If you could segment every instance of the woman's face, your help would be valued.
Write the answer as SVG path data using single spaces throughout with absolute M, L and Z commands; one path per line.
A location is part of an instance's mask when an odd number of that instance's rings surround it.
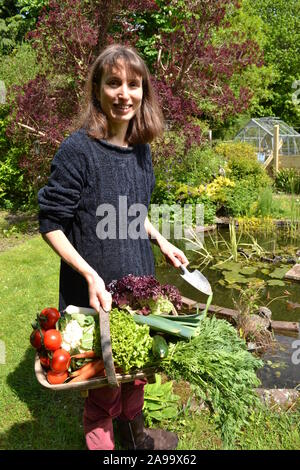
M 105 71 L 102 76 L 100 88 L 100 101 L 101 107 L 107 118 L 110 124 L 114 124 L 129 123 L 130 119 L 132 119 L 141 105 L 143 96 L 142 77 L 127 69 L 122 62 L 119 62 L 117 66 L 111 68 Z

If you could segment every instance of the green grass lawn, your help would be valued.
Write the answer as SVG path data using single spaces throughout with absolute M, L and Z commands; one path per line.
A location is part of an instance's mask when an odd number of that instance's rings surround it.
M 58 306 L 58 280 L 59 260 L 40 236 L 34 236 L 23 243 L 0 253 L 0 339 L 4 342 L 6 350 L 6 360 L 4 364 L 0 363 L 0 449 L 85 449 L 82 419 L 84 401 L 78 392 L 53 392 L 41 387 L 36 380 L 33 367 L 35 353 L 29 342 L 29 337 L 32 330 L 31 323 L 35 318 L 36 312 L 47 306 Z M 300 449 L 300 412 L 280 415 L 266 411 L 265 415 L 254 415 L 236 443 L 236 449 Z M 178 433 L 180 439 L 178 449 L 221 449 L 223 444 L 208 412 L 186 412 L 171 423 L 165 424 L 169 429 Z M 181 394 L 178 385 L 175 393 Z
M 1 426 L 0 449 L 85 449 L 85 444 L 82 429 L 82 420 L 83 400 L 78 393 L 60 393 L 52 392 L 42 388 L 35 379 L 33 364 L 35 352 L 29 343 L 29 337 L 32 330 L 31 323 L 35 318 L 36 312 L 47 306 L 58 306 L 58 278 L 59 262 L 58 258 L 45 243 L 40 236 L 35 236 L 30 240 L 7 251 L 0 253 L 0 339 L 5 342 L 6 354 L 6 364 L 0 366 L 0 420 Z

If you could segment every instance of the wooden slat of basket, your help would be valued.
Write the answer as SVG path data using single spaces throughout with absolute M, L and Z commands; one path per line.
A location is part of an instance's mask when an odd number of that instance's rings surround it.
M 108 385 L 111 387 L 118 387 L 119 385 L 116 375 L 114 365 L 112 354 L 111 340 L 110 333 L 109 317 L 109 313 L 100 307 L 99 310 L 99 318 L 100 336 L 101 342 L 102 356 L 106 373 Z
M 46 373 L 41 365 L 40 360 L 38 354 L 36 354 L 35 361 L 35 374 L 38 381 L 42 386 L 49 389 L 58 391 L 67 390 L 83 390 L 99 388 L 103 387 L 108 385 L 107 377 L 97 377 L 86 380 L 81 382 L 73 383 L 66 383 L 62 384 L 52 385 L 48 382 L 46 377 Z M 122 383 L 134 381 L 136 379 L 141 379 L 148 378 L 148 381 L 151 382 L 152 377 L 157 369 L 153 368 L 149 368 L 142 371 L 137 371 L 130 374 L 116 374 L 117 381 Z

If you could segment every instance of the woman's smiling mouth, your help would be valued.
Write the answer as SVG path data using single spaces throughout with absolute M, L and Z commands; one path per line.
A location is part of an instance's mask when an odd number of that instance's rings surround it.
M 127 110 L 131 108 L 133 106 L 131 105 L 116 104 L 118 103 L 114 104 L 114 108 L 115 107 L 121 110 Z

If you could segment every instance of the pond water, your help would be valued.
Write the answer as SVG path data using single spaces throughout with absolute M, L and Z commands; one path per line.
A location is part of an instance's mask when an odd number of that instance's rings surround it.
M 300 359 L 300 334 L 275 334 L 277 343 L 274 349 L 269 351 L 262 356 L 266 364 L 258 373 L 264 388 L 293 388 L 300 384 L 300 364 L 295 364 L 295 352 L 299 351 L 297 358 Z M 191 270 L 199 268 L 207 278 L 212 286 L 213 294 L 212 304 L 235 309 L 233 299 L 238 299 L 239 291 L 224 281 L 222 270 L 211 269 L 218 261 L 217 253 L 222 254 L 224 259 L 229 257 L 224 243 L 218 245 L 218 253 L 214 242 L 222 237 L 229 242 L 229 230 L 223 229 L 205 235 L 202 239 L 208 252 L 214 256 L 213 261 L 203 269 L 199 266 L 203 258 L 191 250 L 187 250 L 187 243 L 182 240 L 169 240 L 184 251 L 191 264 L 187 267 Z M 300 282 L 281 279 L 282 286 L 278 285 L 267 285 L 261 292 L 259 304 L 267 306 L 272 310 L 272 320 L 300 322 Z M 290 240 L 285 230 L 279 229 L 266 236 L 255 236 L 257 243 L 268 252 L 263 255 L 272 259 L 273 255 L 283 255 L 285 262 L 288 257 L 296 257 L 296 253 L 300 246 L 300 240 Z M 206 303 L 207 297 L 188 284 L 180 276 L 180 271 L 163 262 L 158 250 L 154 250 L 157 264 L 156 273 L 158 280 L 162 283 L 169 283 L 175 285 L 180 291 L 182 295 L 202 303 Z M 257 268 L 254 276 L 267 282 L 273 279 L 269 275 L 279 267 L 288 270 L 294 265 L 283 262 L 273 263 L 263 262 L 254 262 Z M 250 243 L 250 238 L 246 235 L 242 235 L 239 243 Z M 261 271 L 267 269 L 270 274 Z M 240 284 L 243 289 L 245 284 Z

